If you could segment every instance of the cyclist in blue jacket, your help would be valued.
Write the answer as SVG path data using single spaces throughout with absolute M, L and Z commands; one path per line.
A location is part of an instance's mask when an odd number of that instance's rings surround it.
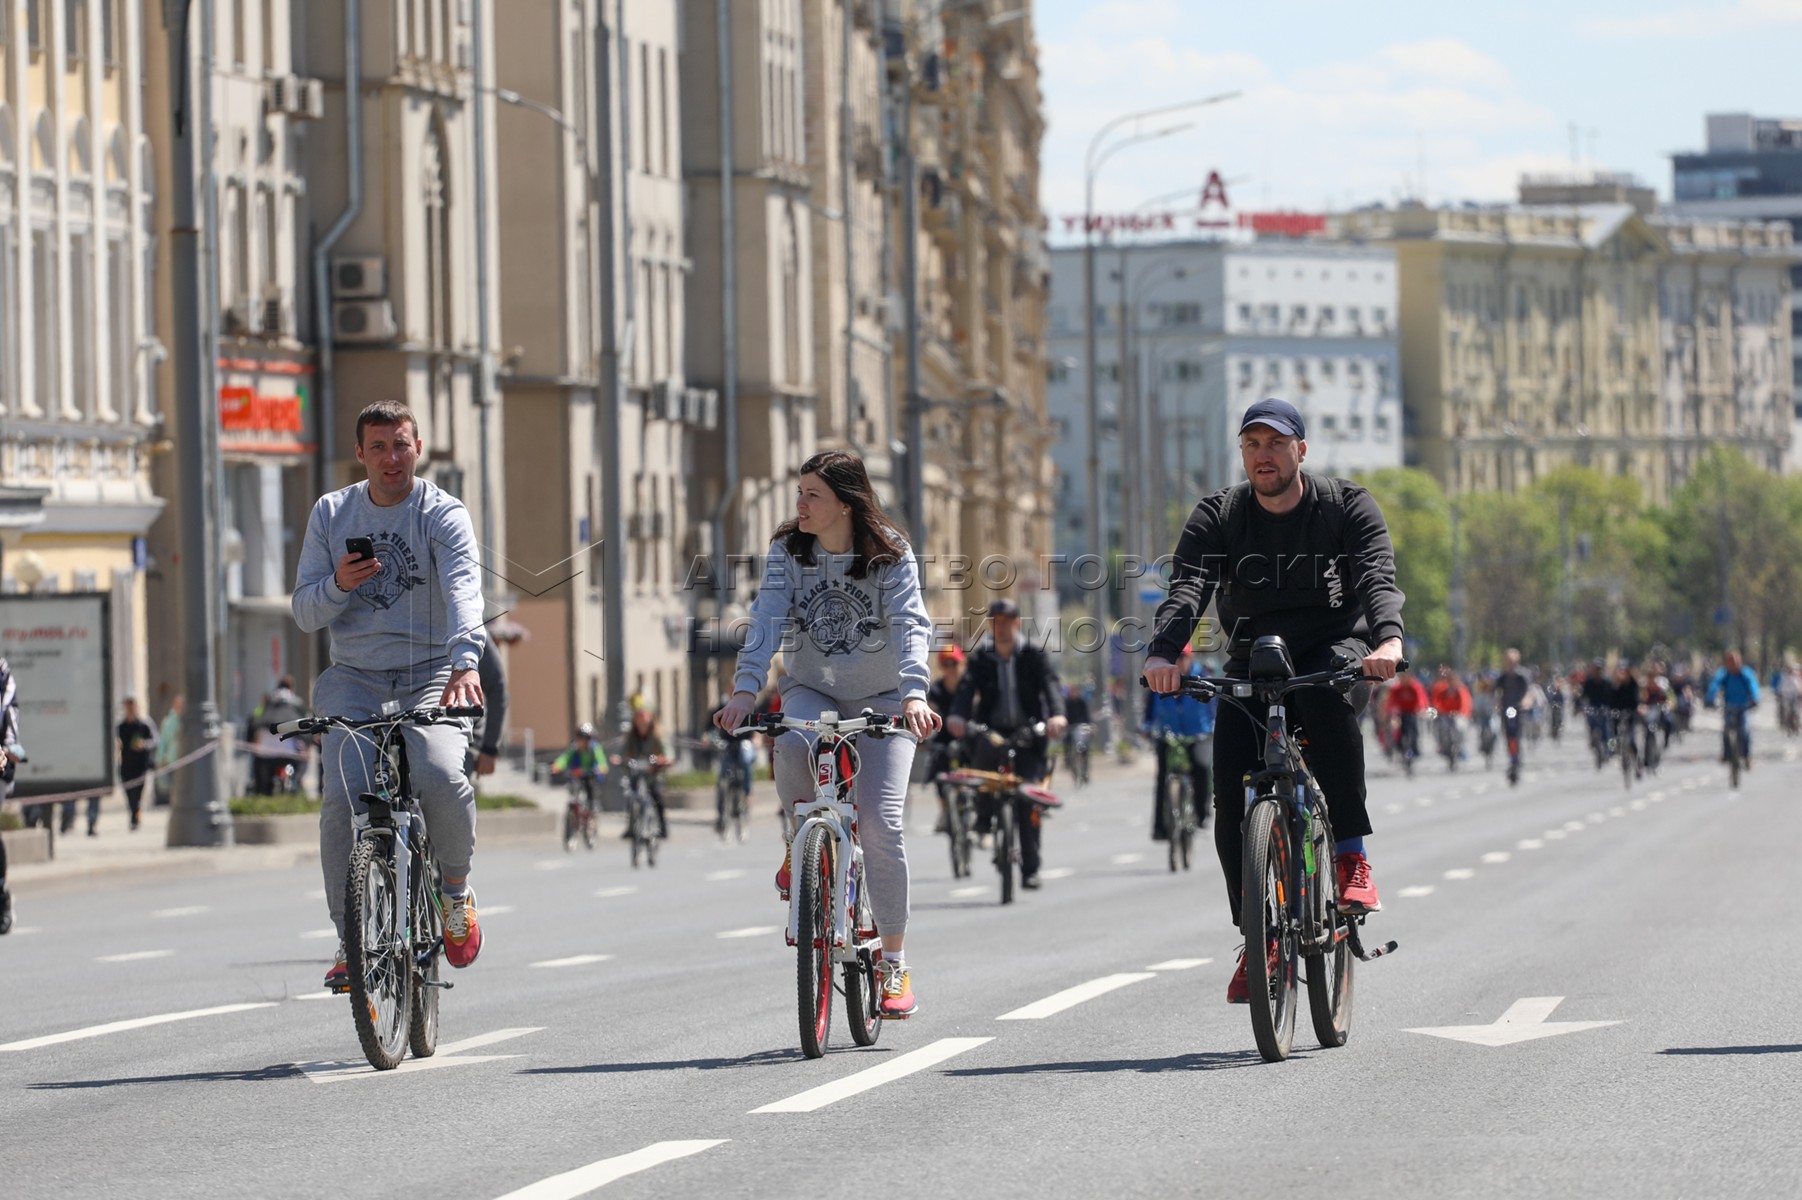
M 1168 838 L 1162 799 L 1168 775 L 1166 763 L 1167 747 L 1162 736 L 1167 732 L 1186 737 L 1213 737 L 1218 699 L 1203 702 L 1177 694 L 1166 695 L 1147 690 L 1142 728 L 1151 737 L 1157 758 L 1157 774 L 1154 798 L 1152 840 L 1162 841 Z M 1211 774 L 1211 747 L 1203 745 L 1191 749 L 1189 762 L 1199 828 L 1206 828 L 1212 805 Z M 1185 675 L 1199 675 L 1204 673 L 1190 646 L 1184 645 L 1177 664 Z
M 1728 733 L 1737 724 L 1745 767 L 1750 770 L 1752 763 L 1749 710 L 1757 706 L 1760 696 L 1760 687 L 1755 671 L 1745 665 L 1739 651 L 1728 649 L 1724 656 L 1724 665 L 1715 672 L 1707 687 L 1704 698 L 1706 707 L 1713 708 L 1718 696 L 1724 702 L 1725 708 L 1722 741 L 1722 763 L 1728 760 Z

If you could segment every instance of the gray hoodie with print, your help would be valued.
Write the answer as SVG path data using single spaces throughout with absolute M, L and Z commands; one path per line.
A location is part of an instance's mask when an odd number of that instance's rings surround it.
M 468 511 L 460 501 L 428 481 L 415 479 L 412 492 L 400 504 L 382 507 L 369 500 L 367 480 L 320 497 L 311 512 L 291 603 L 297 625 L 307 633 L 330 627 L 332 662 L 370 671 L 428 671 L 447 666 L 476 666 L 486 642 L 478 549 Z M 350 593 L 339 590 L 335 578 L 336 565 L 350 537 L 371 537 L 381 568 L 375 576 Z
M 771 542 L 760 592 L 752 605 L 746 643 L 737 660 L 734 691 L 760 692 L 775 651 L 782 650 L 789 679 L 840 701 L 880 698 L 895 700 L 924 699 L 929 683 L 927 656 L 932 633 L 912 553 L 904 546 L 900 561 L 870 569 L 862 580 L 850 576 L 854 554 L 827 554 L 815 545 L 813 566 L 804 566 L 779 542 Z

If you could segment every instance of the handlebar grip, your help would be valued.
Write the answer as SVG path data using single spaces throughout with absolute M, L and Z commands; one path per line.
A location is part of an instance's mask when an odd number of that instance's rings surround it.
M 299 718 L 289 721 L 270 724 L 267 728 L 273 734 L 281 738 L 290 738 L 304 732 L 309 723 L 309 718 Z
M 482 705 L 469 706 L 446 707 L 441 710 L 443 715 L 451 717 L 481 717 L 485 711 Z

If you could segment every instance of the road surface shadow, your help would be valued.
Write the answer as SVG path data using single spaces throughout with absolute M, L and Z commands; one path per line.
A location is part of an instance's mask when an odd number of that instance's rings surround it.
M 278 1064 L 253 1070 L 205 1072 L 99 1080 L 46 1082 L 28 1085 L 28 1090 L 64 1090 L 105 1088 L 134 1085 L 163 1084 L 198 1082 L 263 1082 L 303 1077 L 304 1073 L 291 1064 Z
M 1802 1053 L 1802 1043 L 1789 1045 L 1764 1045 L 1670 1048 L 1660 1051 L 1660 1054 L 1670 1056 L 1715 1056 Z
M 1192 1053 L 1161 1059 L 1129 1059 L 1018 1064 L 1011 1066 L 954 1069 L 943 1072 L 950 1076 L 981 1077 L 1048 1073 L 1071 1074 L 1092 1074 L 1126 1072 L 1153 1074 L 1174 1072 L 1207 1071 L 1262 1065 L 1263 1059 L 1254 1049 L 1228 1052 Z M 1303 1059 L 1307 1055 L 1294 1055 Z
M 750 1067 L 800 1061 L 805 1057 L 798 1049 L 779 1049 L 763 1051 L 737 1058 L 709 1058 L 679 1061 L 601 1063 L 575 1066 L 530 1068 L 517 1072 L 524 1075 L 554 1075 L 628 1073 L 687 1069 L 710 1070 Z

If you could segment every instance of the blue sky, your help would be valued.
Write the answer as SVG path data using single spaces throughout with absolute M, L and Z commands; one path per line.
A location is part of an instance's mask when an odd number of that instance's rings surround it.
M 1507 199 L 1521 172 L 1570 169 L 1573 122 L 1583 164 L 1633 172 L 1669 197 L 1669 152 L 1703 148 L 1705 112 L 1726 110 L 1802 118 L 1802 0 L 1566 0 L 1505 0 L 1501 3 L 1286 0 L 1230 4 L 1199 0 L 1033 0 L 1049 126 L 1043 164 L 1043 201 L 1053 218 L 1082 211 L 1083 156 L 1093 133 L 1112 116 L 1239 88 L 1242 98 L 1147 126 L 1192 119 L 1192 129 L 1119 152 L 1099 177 L 1097 212 L 1128 212 L 1155 197 L 1199 186 L 1210 168 L 1226 178 L 1235 207 L 1323 210 L 1423 193 L 1429 202 Z

